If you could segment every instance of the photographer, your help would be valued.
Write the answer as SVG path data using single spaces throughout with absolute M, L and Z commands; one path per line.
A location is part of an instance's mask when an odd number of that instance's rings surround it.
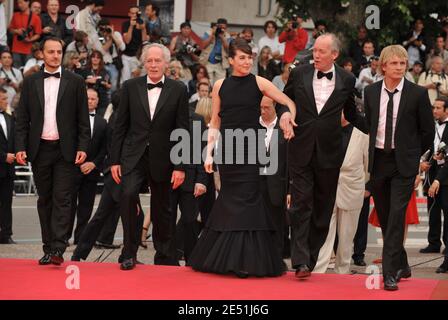
M 87 59 L 91 50 L 90 46 L 89 45 L 89 37 L 87 33 L 83 31 L 76 31 L 74 35 L 74 41 L 73 41 L 67 46 L 66 51 L 66 52 L 73 51 L 77 53 L 78 53 L 81 66 L 85 66 L 87 63 Z
M 209 74 L 212 84 L 213 84 L 218 80 L 226 77 L 226 71 L 229 67 L 228 56 L 228 51 L 231 38 L 230 34 L 227 31 L 227 20 L 223 18 L 218 19 L 216 24 L 212 24 L 212 29 L 203 36 L 203 50 L 200 56 L 200 64 L 205 65 Z
M 78 13 L 76 17 L 76 30 L 80 31 L 84 31 L 88 35 L 91 42 L 91 46 L 94 46 L 94 42 L 96 38 L 97 31 L 96 30 L 97 25 L 101 18 L 100 14 L 105 5 L 105 0 L 87 0 L 87 4 L 85 8 Z
M 49 0 L 47 6 L 47 13 L 43 13 L 41 16 L 42 24 L 42 41 L 48 37 L 56 37 L 62 39 L 64 42 L 64 47 L 68 45 L 72 41 L 73 37 L 73 33 L 71 29 L 67 28 L 66 19 L 59 15 L 59 11 L 60 7 L 59 0 Z
M 109 91 L 112 86 L 110 80 L 110 76 L 108 72 L 105 67 L 102 53 L 96 50 L 93 50 L 88 61 L 86 68 L 80 72 L 81 75 L 85 80 L 87 87 L 95 89 L 99 95 L 99 102 L 97 110 L 97 113 L 104 115 L 106 109 L 109 103 Z
M 304 50 L 308 41 L 308 35 L 306 31 L 301 27 L 303 20 L 300 16 L 296 16 L 293 20 L 288 22 L 279 37 L 279 43 L 285 43 L 285 51 L 283 59 L 283 63 L 290 63 L 294 61 L 294 59 L 299 51 Z
M 174 37 L 171 42 L 170 47 L 171 54 L 176 57 L 177 60 L 181 62 L 183 67 L 189 69 L 188 73 L 192 74 L 198 64 L 200 54 L 201 50 L 194 40 L 191 37 L 191 26 L 189 22 L 185 22 L 180 25 L 181 30 L 180 34 Z
M 409 34 L 406 38 L 407 40 L 403 42 L 403 45 L 407 50 L 409 58 L 409 66 L 412 67 L 415 61 L 425 61 L 425 56 L 427 48 L 426 45 L 426 37 L 424 31 L 424 25 L 422 19 L 417 19 L 414 24 L 414 28 Z
M 448 96 L 448 82 L 447 75 L 443 71 L 443 59 L 438 56 L 433 56 L 431 64 L 431 69 L 427 72 L 423 72 L 420 76 L 418 84 L 428 89 L 428 94 L 432 105 L 434 102 L 439 96 Z
M 98 24 L 98 38 L 100 45 L 97 46 L 96 50 L 100 51 L 103 55 L 106 70 L 109 72 L 111 78 L 112 90 L 114 92 L 117 88 L 117 82 L 119 77 L 119 73 L 123 67 L 121 58 L 120 53 L 124 51 L 126 47 L 120 32 L 114 30 L 113 26 L 108 19 L 102 19 Z
M 8 105 L 10 105 L 14 97 L 19 90 L 20 83 L 23 81 L 23 77 L 21 71 L 13 67 L 13 59 L 11 53 L 7 51 L 5 51 L 0 54 L 0 63 L 2 67 L 0 69 L 0 86 L 4 88 L 7 92 L 8 98 Z
M 150 37 L 149 41 L 152 42 L 159 42 L 161 41 L 162 33 L 162 23 L 160 18 L 159 17 L 160 12 L 160 8 L 154 5 L 155 4 L 148 3 L 145 8 L 145 13 L 147 25 L 147 29 L 149 37 Z
M 28 59 L 31 58 L 31 48 L 33 43 L 39 39 L 42 32 L 41 21 L 39 16 L 31 12 L 30 7 L 30 0 L 19 0 L 16 2 L 21 12 L 15 12 L 9 26 L 9 32 L 13 33 L 12 54 L 13 52 L 14 65 L 17 69 L 23 67 Z
M 122 69 L 120 83 L 122 83 L 127 80 L 131 78 L 132 72 L 139 67 L 140 63 L 136 56 L 139 49 L 142 43 L 149 40 L 148 30 L 146 24 L 141 17 L 139 7 L 135 6 L 130 6 L 128 14 L 129 20 L 122 24 L 122 32 L 124 41 L 126 45 L 126 49 L 123 51 L 122 58 L 123 67 Z

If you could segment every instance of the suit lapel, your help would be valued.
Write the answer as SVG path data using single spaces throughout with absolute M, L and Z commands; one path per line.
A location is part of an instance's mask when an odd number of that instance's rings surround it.
M 159 112 L 166 102 L 170 94 L 171 80 L 167 78 L 165 78 L 165 82 L 163 87 L 159 98 L 157 103 L 155 111 L 153 116 L 153 120 L 154 120 Z
M 42 111 L 44 114 L 45 108 L 45 101 L 44 88 L 44 84 L 43 71 L 41 71 L 40 70 L 39 75 L 35 81 L 37 93 L 38 93 L 38 97 Z
M 94 117 L 94 121 L 92 133 L 92 141 L 94 137 L 97 132 L 98 128 L 98 124 L 97 117 L 99 115 L 97 115 Z
M 61 73 L 62 73 L 59 87 L 57 101 L 57 109 L 58 109 L 60 101 L 61 100 L 67 86 L 69 81 L 68 80 L 66 76 L 67 72 L 66 71 L 62 69 Z
M 5 137 L 7 136 L 3 129 L 3 128 L 0 124 L 0 132 L 3 137 L 4 137 L 5 141 L 9 140 Z M 4 116 L 5 122 L 6 122 L 6 126 L 8 133 L 8 138 L 9 136 L 9 132 L 10 130 L 8 124 L 8 118 L 5 114 Z
M 317 116 L 317 108 L 315 100 L 314 92 L 313 88 L 313 84 L 314 70 L 315 72 L 314 66 L 313 68 L 309 68 L 309 70 L 303 75 L 305 88 L 306 93 L 312 105 L 312 110 Z
M 145 112 L 149 120 L 150 122 L 151 120 L 149 102 L 148 98 L 148 94 L 147 81 L 146 82 L 147 77 L 145 76 L 143 77 L 141 77 L 141 81 L 139 83 L 138 88 L 138 92 Z
M 381 90 L 383 82 L 383 79 L 375 84 L 374 91 L 372 98 L 371 112 L 371 122 L 373 125 L 374 135 L 372 136 L 376 136 L 379 122 L 380 107 L 381 95 Z
M 404 83 L 400 99 L 396 125 L 397 127 L 399 123 L 407 104 L 406 102 L 407 100 L 407 96 L 408 84 L 406 79 L 404 79 Z

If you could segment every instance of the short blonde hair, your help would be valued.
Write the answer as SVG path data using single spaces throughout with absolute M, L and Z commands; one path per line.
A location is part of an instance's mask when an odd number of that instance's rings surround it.
M 378 71 L 379 74 L 384 75 L 383 72 L 382 68 L 384 64 L 385 64 L 393 57 L 404 58 L 408 63 L 408 54 L 406 50 L 403 46 L 399 45 L 390 45 L 386 47 L 385 47 L 381 52 L 379 60 L 379 65 L 380 67 Z
M 199 100 L 196 107 L 195 112 L 200 115 L 204 117 L 205 122 L 207 125 L 211 121 L 212 111 L 212 99 L 207 97 L 204 97 Z

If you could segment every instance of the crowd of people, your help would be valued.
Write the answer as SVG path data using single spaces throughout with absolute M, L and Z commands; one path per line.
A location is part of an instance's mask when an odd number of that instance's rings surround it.
M 180 24 L 180 33 L 168 39 L 163 35 L 158 6 L 148 3 L 143 14 L 138 6 L 131 6 L 120 32 L 101 13 L 106 0 L 90 0 L 77 16 L 75 28 L 68 28 L 57 0 L 50 0 L 44 13 L 39 1 L 17 0 L 18 10 L 8 25 L 4 21 L 4 0 L 0 0 L 0 141 L 0 243 L 12 244 L 12 199 L 14 187 L 14 164 L 25 165 L 31 162 L 39 197 L 38 204 L 45 254 L 39 264 L 60 264 L 73 232 L 76 248 L 71 260 L 85 260 L 94 245 L 117 249 L 112 240 L 121 215 L 124 231 L 124 247 L 119 261 L 123 270 L 133 269 L 138 262 L 137 251 L 152 235 L 156 253 L 155 264 L 177 265 L 180 258 L 196 270 L 221 273 L 234 272 L 238 277 L 282 275 L 286 267 L 282 259 L 290 257 L 298 278 L 308 278 L 311 272 L 326 272 L 332 255 L 336 255 L 335 272 L 348 274 L 352 258 L 355 265 L 365 266 L 368 219 L 372 194 L 384 240 L 383 267 L 386 288 L 396 290 L 398 281 L 411 275 L 404 248 L 405 228 L 400 228 L 412 191 L 420 182 L 417 177 L 425 173 L 424 187 L 428 200 L 429 222 L 428 246 L 421 253 L 439 253 L 444 243 L 445 260 L 436 272 L 448 272 L 448 176 L 441 145 L 448 142 L 448 21 L 441 19 L 439 32 L 431 35 L 425 33 L 423 20 L 418 19 L 400 45 L 380 48 L 362 24 L 358 29 L 357 39 L 343 48 L 324 21 L 316 21 L 314 32 L 308 33 L 303 27 L 303 18 L 299 15 L 280 28 L 274 20 L 264 23 L 264 36 L 257 40 L 251 27 L 231 34 L 226 18 L 218 19 L 198 42 L 194 39 L 189 21 Z M 258 166 L 211 164 L 217 137 L 210 131 L 205 165 L 173 165 L 169 157 L 173 144 L 169 137 L 173 129 L 191 130 L 198 121 L 202 131 L 264 128 L 266 132 L 266 150 L 271 148 L 272 132 L 282 130 L 277 142 L 279 165 L 276 174 L 259 177 Z M 138 195 L 149 191 L 151 195 L 151 211 L 144 214 Z M 104 184 L 99 206 L 92 219 L 97 183 L 103 178 Z M 182 215 L 176 222 L 178 207 Z

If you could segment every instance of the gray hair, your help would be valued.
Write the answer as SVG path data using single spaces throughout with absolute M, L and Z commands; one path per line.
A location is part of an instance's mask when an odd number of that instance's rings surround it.
M 331 50 L 336 52 L 340 52 L 341 46 L 341 42 L 337 36 L 333 33 L 325 33 L 321 35 L 318 38 L 330 37 L 331 39 Z
M 163 52 L 163 56 L 165 61 L 168 63 L 170 62 L 171 58 L 171 54 L 168 48 L 165 46 L 161 44 L 157 43 L 151 43 L 151 44 L 144 46 L 142 52 L 140 60 L 143 64 L 145 63 L 147 54 L 149 50 L 150 49 L 154 47 L 160 48 Z

